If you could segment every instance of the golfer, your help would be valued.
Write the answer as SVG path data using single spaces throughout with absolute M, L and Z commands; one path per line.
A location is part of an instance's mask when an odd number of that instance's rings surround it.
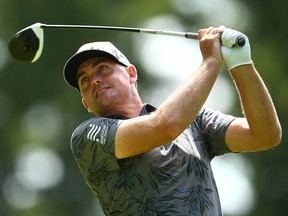
M 227 153 L 234 153 L 266 150 L 277 146 L 281 140 L 282 130 L 272 100 L 266 87 L 252 61 L 249 41 L 247 36 L 233 29 L 222 27 L 216 28 L 199 29 L 199 42 L 203 59 L 201 65 L 182 84 L 178 89 L 157 108 L 149 104 L 143 103 L 137 89 L 137 69 L 111 42 L 94 42 L 83 45 L 66 63 L 64 69 L 64 75 L 66 82 L 80 92 L 83 105 L 96 116 L 89 119 L 78 126 L 72 135 L 71 146 L 74 157 L 87 184 L 98 199 L 105 214 L 130 216 L 149 215 L 184 215 L 219 216 L 222 212 L 218 194 L 210 162 L 214 157 Z M 227 65 L 238 92 L 244 117 L 237 117 L 203 107 L 224 63 Z M 233 46 L 238 37 L 244 38 L 246 43 L 243 47 Z M 175 64 L 181 64 L 181 55 L 179 59 L 175 59 Z M 175 71 L 176 77 L 182 71 Z

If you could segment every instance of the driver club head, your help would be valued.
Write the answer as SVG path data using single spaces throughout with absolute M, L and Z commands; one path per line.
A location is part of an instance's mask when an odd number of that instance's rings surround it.
M 32 63 L 36 61 L 41 55 L 43 49 L 44 37 L 43 28 L 41 27 L 42 23 L 36 23 L 18 32 L 10 39 L 9 44 L 9 50 L 11 55 L 16 59 L 20 61 L 28 63 Z

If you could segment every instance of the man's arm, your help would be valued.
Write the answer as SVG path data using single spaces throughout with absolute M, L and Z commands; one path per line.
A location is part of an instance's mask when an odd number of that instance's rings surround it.
M 123 121 L 120 125 L 116 133 L 115 140 L 115 153 L 117 158 L 123 158 L 143 153 L 163 144 L 168 143 L 175 139 L 178 135 L 188 127 L 193 121 L 206 100 L 213 86 L 221 68 L 223 60 L 220 46 L 220 34 L 218 28 L 211 28 L 199 31 L 200 47 L 203 57 L 203 61 L 200 67 L 165 101 L 159 106 L 157 110 L 150 115 L 142 116 Z M 181 64 L 181 60 L 179 60 L 179 64 Z
M 221 49 L 224 60 L 233 78 L 240 97 L 241 104 L 244 114 L 244 118 L 240 118 L 233 121 L 228 128 L 226 134 L 226 142 L 227 146 L 230 150 L 235 152 L 264 150 L 275 146 L 280 143 L 282 134 L 281 128 L 274 105 L 267 89 L 263 81 L 254 66 L 252 61 L 249 40 L 247 36 L 240 32 L 224 27 L 222 36 L 221 37 L 223 45 Z M 243 47 L 233 46 L 233 43 L 240 37 L 245 39 L 245 44 Z
M 245 118 L 240 118 L 233 121 L 229 126 L 226 133 L 226 140 L 227 146 L 231 151 L 236 152 L 266 150 L 279 144 L 281 140 L 282 131 L 273 102 L 267 89 L 264 83 L 253 64 L 249 64 L 236 67 L 230 71 L 238 91 L 241 103 Z

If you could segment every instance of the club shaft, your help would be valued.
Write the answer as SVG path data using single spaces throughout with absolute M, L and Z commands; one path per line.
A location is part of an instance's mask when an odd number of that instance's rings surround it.
M 184 32 L 171 31 L 161 30 L 148 29 L 140 28 L 121 27 L 107 26 L 101 26 L 81 25 L 61 25 L 45 24 L 41 24 L 41 28 L 51 28 L 70 29 L 96 29 L 103 30 L 122 31 L 131 32 L 149 34 L 164 35 L 168 36 L 183 37 L 191 39 L 198 39 L 198 33 Z

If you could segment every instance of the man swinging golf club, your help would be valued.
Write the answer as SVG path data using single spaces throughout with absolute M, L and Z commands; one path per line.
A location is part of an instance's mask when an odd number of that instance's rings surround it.
M 66 63 L 64 69 L 64 77 L 68 84 L 79 90 L 84 105 L 88 111 L 95 114 L 94 118 L 89 119 L 76 128 L 72 136 L 71 143 L 72 151 L 85 181 L 99 200 L 105 215 L 200 215 L 211 216 L 222 215 L 220 202 L 210 163 L 213 157 L 230 152 L 243 152 L 267 150 L 278 145 L 281 140 L 282 130 L 274 106 L 266 86 L 256 70 L 251 59 L 250 45 L 247 36 L 240 32 L 225 27 L 211 28 L 198 30 L 199 40 L 203 61 L 196 71 L 192 73 L 178 89 L 156 109 L 151 105 L 142 102 L 137 89 L 137 69 L 111 42 L 95 42 L 83 45 Z M 206 100 L 220 72 L 223 62 L 225 62 L 235 83 L 243 109 L 244 117 L 236 117 L 202 107 Z M 239 35 L 246 40 L 243 47 L 233 46 Z M 181 64 L 181 55 L 174 63 Z

